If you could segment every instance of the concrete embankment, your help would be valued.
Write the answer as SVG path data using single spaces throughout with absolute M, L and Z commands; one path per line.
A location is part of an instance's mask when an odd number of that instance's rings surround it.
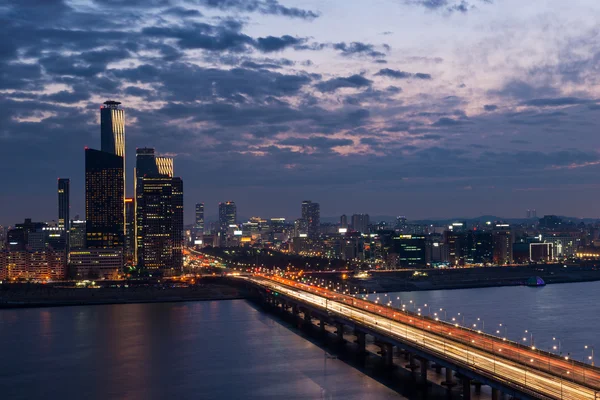
M 0 286 L 0 308 L 20 308 L 88 305 L 145 303 L 223 300 L 242 299 L 243 295 L 236 288 L 219 284 L 203 284 L 186 287 L 169 287 L 165 285 L 157 286 L 127 287 L 77 288 L 69 287 L 57 287 L 35 284 L 20 285 L 16 284 L 5 284 Z

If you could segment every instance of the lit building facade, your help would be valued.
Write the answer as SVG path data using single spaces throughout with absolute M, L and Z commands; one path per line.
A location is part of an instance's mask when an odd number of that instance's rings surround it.
M 203 234 L 204 232 L 204 203 L 196 203 L 195 208 L 195 230 L 196 228 L 198 234 Z
M 493 262 L 498 265 L 505 265 L 513 263 L 513 250 L 514 236 L 508 224 L 501 224 L 496 226 L 493 232 Z
M 122 248 L 124 244 L 124 201 L 123 192 L 124 174 L 122 157 L 111 153 L 86 148 L 85 153 L 86 174 L 85 179 L 86 193 L 85 197 L 86 205 L 86 248 Z
M 69 255 L 70 267 L 76 279 L 96 279 L 100 278 L 111 279 L 117 279 L 121 271 L 124 261 L 122 249 L 116 248 L 98 249 L 90 249 L 72 250 Z
M 318 237 L 319 233 L 320 219 L 320 207 L 319 203 L 315 203 L 311 201 L 303 201 L 301 208 L 301 219 L 305 221 L 306 225 L 307 233 L 308 237 L 313 238 Z
M 68 232 L 70 228 L 70 180 L 65 178 L 58 178 L 58 227 L 64 231 Z
M 69 244 L 71 249 L 81 249 L 86 247 L 86 220 L 72 220 L 70 226 L 71 226 L 69 238 L 70 240 Z
M 219 203 L 219 229 L 222 234 L 226 233 L 230 225 L 237 225 L 237 210 L 235 202 L 231 201 L 225 202 Z
M 136 245 L 135 236 L 135 202 L 134 198 L 126 198 L 125 201 L 125 249 L 124 254 L 126 263 L 129 265 L 133 265 L 135 260 L 135 249 Z
M 167 163 L 163 157 L 160 162 L 154 154 L 154 149 L 144 148 L 136 151 L 136 219 L 135 223 L 136 251 L 137 264 L 139 268 L 151 272 L 158 272 L 169 275 L 181 273 L 183 266 L 183 183 L 181 178 L 173 177 L 173 166 L 172 159 Z
M 123 193 L 122 196 L 123 202 L 126 197 L 126 190 L 125 173 L 126 169 L 125 160 L 125 111 L 121 107 L 121 102 L 108 100 L 104 102 L 101 108 L 101 150 L 105 152 L 122 157 L 123 181 L 122 189 Z M 125 221 L 123 221 L 122 227 L 125 228 Z M 123 220 L 125 217 L 125 211 L 123 211 Z M 124 202 L 121 207 L 125 208 Z

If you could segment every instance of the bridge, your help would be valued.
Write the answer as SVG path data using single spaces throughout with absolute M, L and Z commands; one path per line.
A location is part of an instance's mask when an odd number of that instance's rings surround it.
M 491 335 L 407 310 L 390 307 L 324 288 L 309 285 L 275 275 L 254 274 L 250 276 L 241 277 L 252 291 L 263 301 L 303 319 L 310 325 L 314 319 L 319 321 L 320 328 L 324 333 L 328 325 L 335 326 L 338 341 L 344 342 L 344 328 L 353 329 L 359 349 L 364 353 L 367 335 L 372 336 L 379 347 L 386 366 L 393 367 L 393 349 L 401 351 L 409 361 L 408 368 L 417 369 L 415 359 L 419 361 L 422 376 L 427 379 L 427 368 L 432 364 L 439 371 L 444 367 L 446 376 L 443 383 L 449 387 L 456 385 L 458 376 L 463 385 L 463 398 L 470 399 L 470 388 L 472 383 L 488 385 L 492 388 L 492 400 L 498 399 L 504 394 L 520 399 L 539 399 L 600 400 L 600 369 L 568 358 Z

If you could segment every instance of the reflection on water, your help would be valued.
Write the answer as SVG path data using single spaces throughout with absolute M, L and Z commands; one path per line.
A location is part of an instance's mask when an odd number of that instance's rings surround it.
M 545 350 L 550 350 L 560 342 L 562 354 L 570 353 L 571 357 L 581 361 L 591 362 L 591 347 L 600 345 L 600 314 L 597 309 L 600 298 L 600 282 L 587 282 L 583 283 L 554 284 L 541 287 L 528 287 L 524 286 L 394 293 L 369 295 L 371 299 L 379 298 L 379 302 L 386 303 L 391 301 L 393 306 L 400 307 L 404 303 L 409 310 L 420 309 L 424 315 L 437 313 L 439 318 L 457 322 L 472 328 L 475 323 L 478 329 L 501 336 L 530 345 L 532 337 L 536 347 Z
M 0 385 L 3 399 L 28 399 L 47 398 L 66 399 L 310 399 L 402 399 L 400 395 L 339 360 L 326 358 L 324 351 L 241 300 L 236 301 L 117 305 L 13 310 L 0 310 L 0 340 L 3 360 L 0 364 Z

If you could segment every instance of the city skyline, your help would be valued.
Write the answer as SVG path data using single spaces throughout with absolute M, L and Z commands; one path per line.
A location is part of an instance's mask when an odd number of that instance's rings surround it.
M 0 216 L 0 224 L 12 225 L 27 216 L 37 220 L 55 219 L 55 178 L 71 179 L 71 215 L 84 215 L 83 147 L 100 148 L 98 107 L 108 98 L 123 103 L 127 116 L 126 165 L 135 165 L 135 148 L 150 146 L 177 160 L 177 175 L 186 180 L 185 204 L 206 203 L 209 217 L 218 203 L 229 198 L 237 202 L 240 214 L 297 217 L 297 203 L 308 197 L 320 203 L 324 217 L 356 212 L 374 215 L 407 215 L 414 219 L 494 214 L 510 217 L 522 216 L 524 209 L 535 208 L 541 213 L 594 217 L 599 216 L 591 199 L 600 195 L 600 155 L 596 123 L 598 107 L 594 57 L 597 51 L 594 17 L 600 9 L 598 2 L 581 1 L 565 10 L 561 1 L 551 0 L 539 6 L 513 1 L 385 1 L 372 8 L 353 0 L 340 9 L 331 2 L 257 1 L 245 8 L 242 3 L 172 0 L 130 3 L 109 17 L 102 11 L 106 2 L 56 0 L 52 2 L 16 2 L 0 9 L 0 33 L 13 39 L 0 50 L 3 98 L 0 102 L 0 154 L 7 179 Z M 126 170 L 127 196 L 133 196 L 133 174 Z M 185 224 L 194 222 L 194 209 L 187 207 Z M 20 162 L 25 153 L 32 162 Z

